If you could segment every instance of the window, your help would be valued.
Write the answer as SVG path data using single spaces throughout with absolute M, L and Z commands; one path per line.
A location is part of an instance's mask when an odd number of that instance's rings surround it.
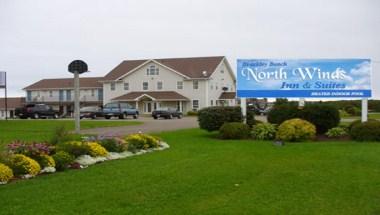
M 215 86 L 215 90 L 218 90 L 218 84 L 216 82 Z
M 177 81 L 177 89 L 183 89 L 183 82 L 181 81 Z
M 66 90 L 66 101 L 71 101 L 71 90 Z
M 124 85 L 124 90 L 129 90 L 129 82 L 125 82 Z
M 199 100 L 193 100 L 192 103 L 193 110 L 195 111 L 199 109 Z
M 53 91 L 49 91 L 49 97 L 53 97 Z
M 147 73 L 145 74 L 150 75 L 159 75 L 159 70 L 158 66 L 157 69 L 155 65 L 151 65 L 148 69 L 147 67 Z
M 223 74 L 224 72 L 224 70 L 219 71 Z
M 148 90 L 148 82 L 143 82 L 143 90 Z
M 199 82 L 196 80 L 194 80 L 193 83 L 193 89 L 198 89 L 199 87 Z
M 213 100 L 211 100 L 211 106 L 213 106 Z
M 27 91 L 27 101 L 32 101 L 32 92 L 31 91 Z
M 91 91 L 91 96 L 94 97 L 95 95 L 95 90 L 93 88 Z
M 157 90 L 162 90 L 163 88 L 163 82 L 162 81 L 158 81 L 157 84 Z
M 213 90 L 214 89 L 213 84 L 211 82 L 210 89 Z
M 111 91 L 115 91 L 115 83 L 110 83 L 110 89 Z

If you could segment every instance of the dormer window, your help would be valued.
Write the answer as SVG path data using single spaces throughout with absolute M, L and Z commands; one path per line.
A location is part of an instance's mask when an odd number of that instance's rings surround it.
M 148 69 L 147 67 L 147 73 L 145 74 L 150 75 L 159 75 L 159 68 L 154 65 L 151 65 L 151 67 L 150 65 Z

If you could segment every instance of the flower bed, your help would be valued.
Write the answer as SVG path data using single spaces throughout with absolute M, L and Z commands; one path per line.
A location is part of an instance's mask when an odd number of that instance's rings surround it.
M 79 169 L 86 168 L 91 165 L 111 160 L 122 159 L 129 157 L 162 150 L 169 148 L 168 144 L 155 137 L 148 135 L 139 133 L 129 135 L 124 138 L 104 137 L 83 137 L 82 141 L 69 140 L 55 145 L 51 145 L 47 143 L 27 143 L 16 141 L 8 145 L 8 149 L 6 154 L 0 158 L 0 184 L 5 184 L 14 179 L 25 179 L 34 177 L 41 174 L 53 173 L 57 171 L 63 171 L 67 169 Z

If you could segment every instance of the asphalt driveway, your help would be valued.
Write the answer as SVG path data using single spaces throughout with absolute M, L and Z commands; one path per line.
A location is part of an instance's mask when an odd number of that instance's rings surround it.
M 127 134 L 142 132 L 143 133 L 152 133 L 157 132 L 174 130 L 190 128 L 197 128 L 198 126 L 197 117 L 185 117 L 181 119 L 159 119 L 155 120 L 150 117 L 140 117 L 137 121 L 143 122 L 143 124 L 130 126 L 114 127 L 98 128 L 82 130 L 81 133 L 84 134 L 93 134 L 109 136 L 123 136 Z M 130 118 L 126 120 L 131 120 Z

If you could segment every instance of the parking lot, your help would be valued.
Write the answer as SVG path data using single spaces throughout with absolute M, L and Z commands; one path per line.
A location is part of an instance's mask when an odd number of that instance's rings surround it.
M 114 127 L 104 128 L 99 128 L 83 130 L 80 132 L 83 134 L 93 134 L 111 136 L 122 136 L 128 134 L 140 132 L 147 133 L 152 133 L 164 131 L 175 130 L 189 128 L 194 128 L 198 127 L 197 117 L 185 117 L 181 119 L 174 118 L 169 120 L 163 119 L 158 119 L 156 120 L 151 117 L 140 116 L 139 119 L 128 119 L 126 120 L 140 121 L 144 124 L 133 126 Z M 118 121 L 119 119 L 114 118 Z

